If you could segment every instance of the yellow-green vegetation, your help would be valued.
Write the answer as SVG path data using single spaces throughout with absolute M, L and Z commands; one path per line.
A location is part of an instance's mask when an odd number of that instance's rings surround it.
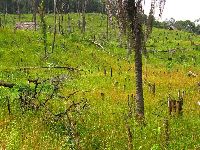
M 30 31 L 18 30 L 14 32 L 12 22 L 13 16 L 7 16 L 8 20 L 8 27 L 0 28 L 0 80 L 6 82 L 15 84 L 13 88 L 0 87 L 0 149 L 39 149 L 43 150 L 48 149 L 83 149 L 87 150 L 100 149 L 112 149 L 121 150 L 128 149 L 129 141 L 131 139 L 134 149 L 170 149 L 174 150 L 187 149 L 200 149 L 200 51 L 198 44 L 200 44 L 200 37 L 192 34 L 180 31 L 172 31 L 157 29 L 153 29 L 153 33 L 147 44 L 149 59 L 144 58 L 143 69 L 145 110 L 145 124 L 141 125 L 136 122 L 134 118 L 134 101 L 132 108 L 129 99 L 135 91 L 134 66 L 134 56 L 126 57 L 126 49 L 118 46 L 117 32 L 115 27 L 110 27 L 109 32 L 109 40 L 106 39 L 106 19 L 105 15 L 87 14 L 87 24 L 86 33 L 82 34 L 77 25 L 78 19 L 78 14 L 70 14 L 72 26 L 74 28 L 72 33 L 67 33 L 67 24 L 65 21 L 65 35 L 58 34 L 56 38 L 55 51 L 51 54 L 51 45 L 53 34 L 53 27 L 48 29 L 47 38 L 47 42 L 48 58 L 44 58 L 44 49 L 41 31 Z M 185 91 L 183 102 L 183 115 L 178 115 L 174 114 L 169 117 L 167 99 L 169 94 L 173 97 L 177 99 L 178 90 Z M 35 92 L 35 82 L 26 82 L 31 79 L 38 79 L 38 86 Z M 53 16 L 46 16 L 48 25 L 52 24 Z M 155 94 L 152 93 L 149 84 L 155 84 L 156 87 Z M 25 21 L 31 20 L 31 15 L 23 15 Z M 132 139 L 128 133 L 129 127 L 132 134 Z M 169 120 L 166 128 L 165 120 Z M 92 42 L 95 37 L 96 44 Z M 36 91 L 37 95 L 33 96 Z

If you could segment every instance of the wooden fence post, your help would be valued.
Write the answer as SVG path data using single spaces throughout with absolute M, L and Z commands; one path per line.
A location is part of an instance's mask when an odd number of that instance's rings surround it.
M 133 150 L 133 142 L 132 144 L 133 139 L 133 135 L 131 131 L 130 124 L 129 126 L 128 122 L 126 122 L 126 127 L 128 139 L 128 150 Z
M 181 93 L 179 89 L 178 95 L 178 99 L 176 100 L 172 99 L 170 95 L 169 94 L 168 101 L 168 107 L 169 115 L 175 114 L 180 115 L 182 115 L 183 105 L 183 94 L 184 94 L 183 92 L 181 96 Z
M 178 96 L 178 100 L 176 106 L 177 104 L 176 108 L 177 106 L 177 111 L 178 115 L 182 115 L 182 111 L 183 101 L 183 93 L 182 96 L 180 91 L 179 89 Z
M 171 100 L 172 108 L 172 112 L 176 112 L 176 100 Z
M 155 97 L 156 87 L 155 82 L 152 86 L 152 92 Z
M 124 93 L 126 90 L 126 85 L 124 85 L 123 87 Z
M 105 94 L 101 92 L 101 99 L 104 100 L 105 98 Z
M 133 104 L 132 108 L 133 106 L 133 114 L 135 114 L 136 108 L 136 104 L 135 97 L 132 93 L 131 95 L 131 99 Z
M 171 115 L 172 111 L 172 105 L 171 96 L 169 94 L 168 99 L 168 107 L 169 115 Z
M 111 78 L 113 75 L 113 71 L 111 66 L 110 72 Z
M 169 144 L 170 138 L 169 124 L 169 120 L 168 119 L 164 119 L 163 126 L 164 124 L 164 134 L 165 140 L 164 138 L 165 142 L 165 147 L 167 148 Z
M 155 96 L 156 91 L 156 87 L 155 83 L 151 84 L 153 83 L 147 82 L 147 84 L 149 88 L 149 92 L 153 94 Z
M 106 68 L 104 68 L 104 74 L 106 77 Z
M 128 99 L 128 109 L 129 107 L 128 114 L 129 119 L 132 115 L 132 111 L 131 108 L 132 110 L 132 105 L 130 97 L 130 95 L 126 96 L 128 97 L 127 101 Z
M 9 114 L 10 116 L 11 114 L 11 110 L 10 103 L 10 99 L 7 95 L 6 100 L 7 98 L 7 106 Z

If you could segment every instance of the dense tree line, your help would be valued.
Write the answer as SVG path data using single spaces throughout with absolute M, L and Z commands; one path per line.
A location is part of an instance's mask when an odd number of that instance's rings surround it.
M 34 4 L 36 8 L 37 7 L 38 7 L 42 0 L 1 0 L 0 3 L 0 13 L 17 14 L 32 13 L 34 9 Z M 172 18 L 168 20 L 161 22 L 155 20 L 155 18 L 154 17 L 153 25 L 154 27 L 167 29 L 171 27 L 175 28 L 176 29 L 194 33 L 199 34 L 200 34 L 200 25 L 193 22 L 189 20 L 184 21 L 180 20 L 181 21 L 176 21 Z M 61 12 L 65 13 L 70 12 L 81 12 L 82 4 L 85 0 L 57 0 L 57 9 Z M 96 12 L 100 13 L 101 12 L 105 12 L 105 4 L 104 6 L 103 0 L 86 0 L 87 2 L 86 9 L 86 13 Z M 52 13 L 54 9 L 54 0 L 44 0 L 45 9 L 47 13 Z M 148 16 L 144 15 L 143 19 L 147 22 L 147 17 Z
M 156 21 L 154 18 L 154 21 L 153 26 L 158 28 L 171 29 L 175 29 L 184 31 L 194 33 L 200 35 L 200 24 L 197 23 L 200 21 L 196 20 L 197 21 L 193 22 L 189 20 L 184 20 L 186 21 L 181 20 L 177 21 L 173 18 L 170 19 L 162 22 Z
M 37 5 L 38 7 L 42 0 L 1 0 L 0 3 L 0 13 L 7 13 L 12 14 L 19 13 L 20 10 L 20 13 L 32 13 L 33 3 L 36 3 L 36 7 Z M 61 6 L 64 12 L 76 12 L 80 11 L 81 5 L 81 3 L 85 0 L 57 0 L 57 4 Z M 104 7 L 102 1 L 100 0 L 87 0 L 86 12 L 100 12 L 104 11 Z M 50 13 L 53 12 L 54 6 L 54 0 L 46 0 L 44 1 L 46 12 Z

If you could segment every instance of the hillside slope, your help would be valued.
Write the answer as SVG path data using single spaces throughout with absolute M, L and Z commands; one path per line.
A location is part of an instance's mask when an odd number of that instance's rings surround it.
M 132 140 L 135 149 L 161 149 L 165 148 L 174 149 L 196 149 L 200 148 L 199 142 L 200 140 L 200 106 L 198 105 L 200 95 L 199 90 L 200 72 L 199 68 L 200 60 L 199 43 L 200 45 L 200 37 L 183 32 L 154 29 L 152 36 L 147 45 L 147 49 L 149 52 L 149 59 L 144 59 L 144 92 L 146 124 L 142 129 L 134 120 L 134 101 L 131 105 L 131 95 L 135 93 L 134 86 L 134 55 L 126 60 L 126 49 L 118 47 L 117 38 L 106 42 L 97 36 L 95 41 L 104 47 L 102 48 L 95 44 L 91 40 L 92 35 L 86 35 L 82 36 L 79 32 L 61 36 L 63 35 L 57 35 L 55 50 L 52 54 L 51 49 L 52 34 L 48 32 L 48 58 L 44 58 L 44 54 L 42 36 L 39 32 L 27 31 L 18 31 L 15 33 L 10 29 L 0 29 L 0 59 L 1 63 L 0 68 L 1 71 L 0 80 L 16 84 L 13 88 L 0 87 L 0 147 L 8 149 L 72 149 L 76 148 L 89 149 L 127 149 L 128 143 L 128 131 L 127 127 L 130 126 L 133 138 Z M 183 116 L 168 116 L 167 98 L 169 94 L 173 97 L 177 99 L 178 90 L 185 91 L 183 110 Z M 169 139 L 166 139 L 166 128 L 163 124 L 165 119 L 169 120 L 169 124 L 167 128 L 170 130 Z M 151 84 L 155 84 L 156 88 L 155 93 L 152 93 Z M 189 71 L 194 73 L 196 76 L 188 76 Z M 129 96 L 129 106 L 127 101 Z M 195 43 L 192 46 L 191 41 Z M 37 80 L 32 83 L 31 80 Z

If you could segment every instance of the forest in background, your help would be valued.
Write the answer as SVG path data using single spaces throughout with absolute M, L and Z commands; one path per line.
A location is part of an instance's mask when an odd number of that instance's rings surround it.
M 80 13 L 82 10 L 82 4 L 86 2 L 86 13 L 102 13 L 106 14 L 107 12 L 106 8 L 105 3 L 103 0 L 57 0 L 57 11 L 64 14 L 69 13 Z M 33 12 L 34 8 L 38 8 L 40 3 L 41 3 L 41 0 L 1 0 L 0 3 L 0 13 L 5 14 L 29 14 Z M 169 29 L 170 28 L 181 30 L 197 34 L 199 35 L 200 33 L 200 26 L 199 21 L 200 23 L 200 18 L 195 18 L 197 19 L 193 22 L 189 20 L 176 20 L 173 18 L 169 18 L 164 21 L 159 21 L 154 18 L 153 21 L 153 26 L 157 28 Z M 54 9 L 54 0 L 45 0 L 44 3 L 46 13 L 53 13 Z M 144 19 L 147 23 L 147 15 L 144 14 Z

